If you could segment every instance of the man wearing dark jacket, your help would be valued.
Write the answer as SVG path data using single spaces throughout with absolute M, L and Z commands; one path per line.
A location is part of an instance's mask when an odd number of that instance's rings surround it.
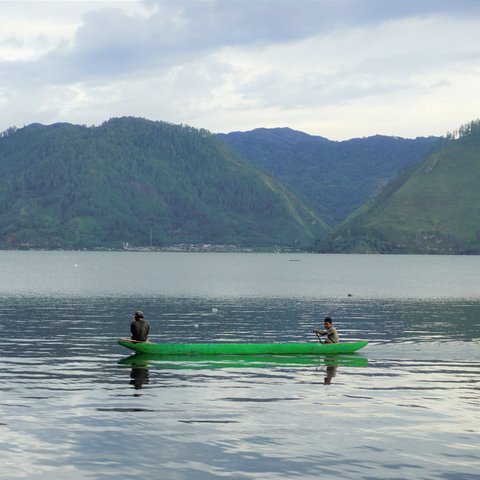
M 144 315 L 142 311 L 139 310 L 135 312 L 134 319 L 131 323 L 131 331 L 132 337 L 131 335 L 132 340 L 143 342 L 147 341 L 150 326 L 148 322 L 144 319 Z

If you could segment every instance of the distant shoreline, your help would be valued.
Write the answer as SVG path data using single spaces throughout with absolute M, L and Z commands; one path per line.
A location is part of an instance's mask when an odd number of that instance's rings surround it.
M 175 244 L 170 246 L 158 247 L 153 246 L 145 247 L 104 247 L 82 248 L 38 248 L 31 246 L 26 246 L 15 248 L 0 248 L 0 251 L 40 251 L 53 252 L 57 251 L 74 252 L 82 251 L 89 252 L 145 252 L 198 253 L 311 253 L 306 248 L 301 248 L 284 246 L 264 247 L 260 246 L 256 247 L 216 244 Z

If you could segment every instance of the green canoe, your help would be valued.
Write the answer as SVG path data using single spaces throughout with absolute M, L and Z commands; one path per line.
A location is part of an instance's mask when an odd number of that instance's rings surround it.
M 345 342 L 334 344 L 325 344 L 317 342 L 293 343 L 198 343 L 182 344 L 166 343 L 142 342 L 133 341 L 129 339 L 123 338 L 118 340 L 118 344 L 137 352 L 164 355 L 297 355 L 301 354 L 312 355 L 320 354 L 321 355 L 351 353 L 356 351 L 367 345 L 368 341 L 350 342 Z

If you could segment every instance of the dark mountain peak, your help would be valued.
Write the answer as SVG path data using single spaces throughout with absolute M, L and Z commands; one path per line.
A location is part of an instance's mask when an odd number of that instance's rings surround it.
M 316 142 L 329 142 L 329 140 L 323 137 L 311 135 L 304 132 L 285 127 L 265 128 L 263 127 L 244 132 L 238 131 L 225 134 L 220 134 L 220 136 L 236 139 L 243 138 L 253 141 L 274 142 L 309 142 L 307 141 Z
M 29 124 L 24 127 L 25 131 L 26 130 L 45 129 L 49 127 L 45 125 L 37 122 L 35 122 L 30 124 Z
M 113 117 L 101 123 L 99 127 L 114 127 L 120 125 L 150 125 L 150 126 L 167 124 L 167 122 L 157 121 L 147 119 L 143 117 L 125 116 L 120 117 Z

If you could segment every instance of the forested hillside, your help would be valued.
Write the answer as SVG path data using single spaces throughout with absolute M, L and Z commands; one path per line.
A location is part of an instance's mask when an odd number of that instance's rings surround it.
M 235 132 L 220 136 L 253 165 L 260 168 L 281 182 L 309 206 L 317 211 L 321 217 L 333 226 L 346 218 L 349 214 L 379 193 L 388 181 L 394 178 L 397 173 L 421 160 L 434 149 L 438 147 L 439 137 L 408 139 L 378 135 L 366 138 L 359 138 L 338 142 L 285 128 L 276 129 L 258 129 L 248 132 Z
M 455 134 L 449 135 L 450 143 L 441 150 L 430 155 L 426 160 L 404 172 L 393 181 L 370 203 L 356 212 L 339 227 L 327 241 L 319 241 L 317 250 L 327 252 L 356 252 L 480 254 L 480 119 L 461 127 Z
M 204 130 L 135 118 L 111 119 L 98 127 L 90 127 L 61 124 L 45 126 L 36 123 L 20 129 L 10 129 L 2 134 L 0 141 L 0 247 L 87 248 L 103 246 L 120 246 L 125 242 L 138 246 L 158 246 L 181 242 L 234 243 L 253 246 L 290 245 L 306 245 L 326 232 L 327 226 L 287 190 L 269 177 L 256 171 L 214 135 Z

